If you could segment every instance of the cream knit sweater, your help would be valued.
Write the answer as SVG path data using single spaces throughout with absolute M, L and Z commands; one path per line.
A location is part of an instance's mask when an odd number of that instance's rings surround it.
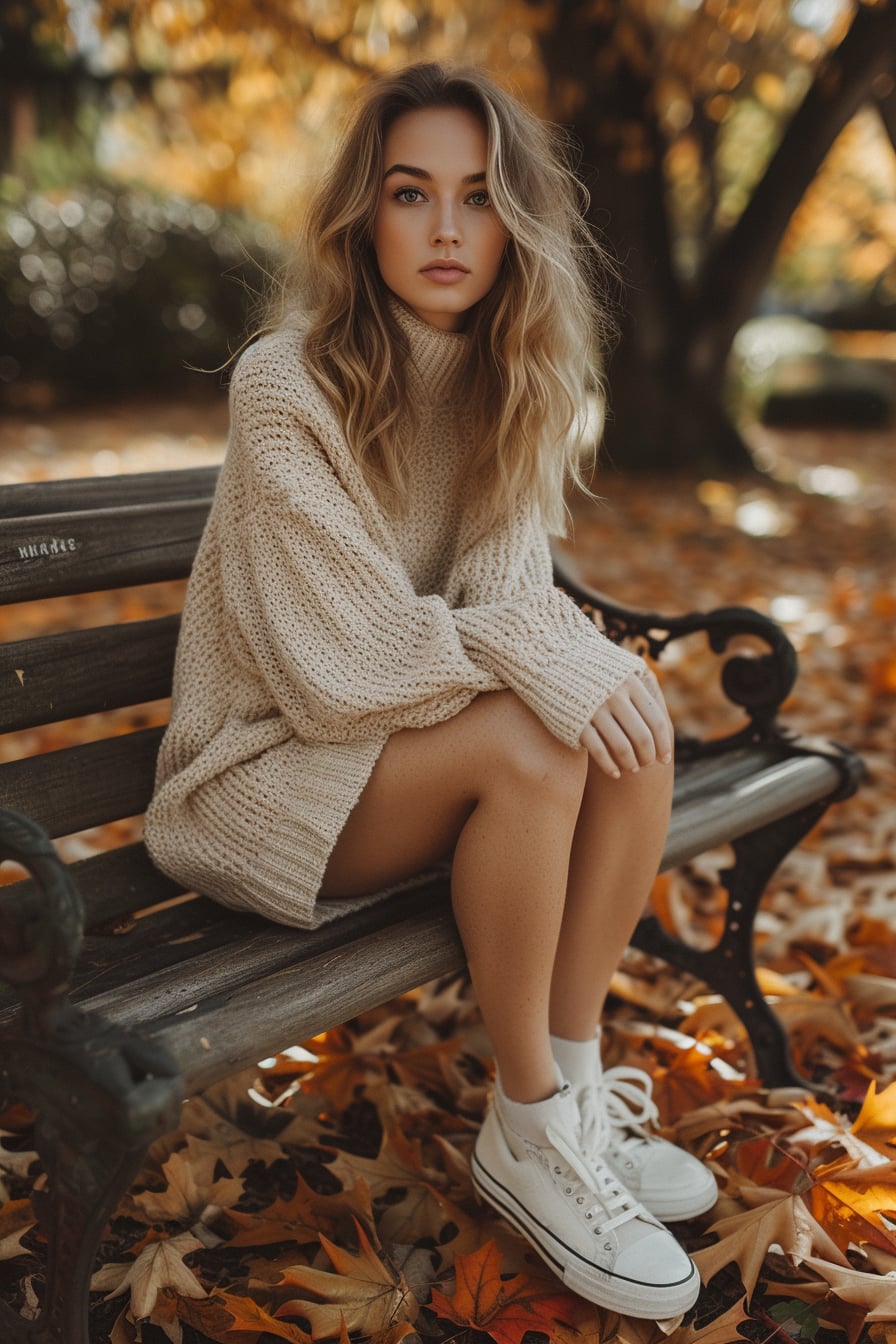
M 573 748 L 592 713 L 642 661 L 611 642 L 554 586 L 546 534 L 527 509 L 483 537 L 465 464 L 470 439 L 457 375 L 467 338 L 430 327 L 396 302 L 393 309 L 411 345 L 410 392 L 417 410 L 409 515 L 395 521 L 386 516 L 352 457 L 335 414 L 303 365 L 301 335 L 288 328 L 262 338 L 241 357 L 231 384 L 231 433 L 228 451 L 188 589 L 176 662 L 171 719 L 158 760 L 155 795 L 145 818 L 146 844 L 157 866 L 185 884 L 230 907 L 254 910 L 283 923 L 311 927 L 345 910 L 345 903 L 315 902 L 328 856 L 388 737 L 402 728 L 430 726 L 459 712 L 479 693 L 509 687 L 529 705 L 553 734 Z

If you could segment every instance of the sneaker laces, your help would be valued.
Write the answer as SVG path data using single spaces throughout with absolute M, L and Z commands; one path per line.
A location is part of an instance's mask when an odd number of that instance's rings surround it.
M 604 1071 L 595 1087 L 584 1089 L 580 1098 L 583 1132 L 583 1148 L 589 1154 L 598 1155 L 607 1149 L 621 1148 L 646 1141 L 643 1126 L 658 1119 L 658 1109 L 652 1098 L 652 1079 L 643 1071 L 632 1067 L 617 1066 Z
M 577 1203 L 582 1206 L 583 1216 L 590 1221 L 597 1212 L 600 1216 L 594 1230 L 596 1234 L 607 1232 L 638 1217 L 643 1211 L 630 1193 L 621 1184 L 608 1166 L 600 1161 L 589 1167 L 586 1163 L 575 1140 L 568 1133 L 548 1123 L 546 1134 L 549 1142 L 566 1164 L 571 1183 L 563 1192 L 568 1196 L 575 1196 Z M 553 1165 L 554 1175 L 563 1175 L 562 1168 Z
M 659 1116 L 658 1109 L 652 1097 L 652 1080 L 646 1072 L 633 1067 L 616 1066 L 605 1071 L 598 1083 L 598 1088 L 610 1125 L 614 1128 L 633 1129 L 658 1120 Z

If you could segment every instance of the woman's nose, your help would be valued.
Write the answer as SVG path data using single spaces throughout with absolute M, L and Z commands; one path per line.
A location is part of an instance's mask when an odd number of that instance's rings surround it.
M 443 246 L 447 244 L 456 245 L 461 242 L 460 231 L 454 212 L 450 207 L 446 207 L 441 213 L 434 228 L 432 238 L 433 244 Z

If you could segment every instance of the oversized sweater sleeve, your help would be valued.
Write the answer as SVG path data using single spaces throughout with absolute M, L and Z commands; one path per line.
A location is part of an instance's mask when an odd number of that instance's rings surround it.
M 376 524 L 381 515 L 350 460 L 334 461 L 332 426 L 322 414 L 316 388 L 298 396 L 295 381 L 263 358 L 240 362 L 231 392 L 232 439 L 228 474 L 236 483 L 229 515 L 217 518 L 223 589 L 232 623 L 234 656 L 262 678 L 278 707 L 305 740 L 335 742 L 374 738 L 407 727 L 423 727 L 452 716 L 480 692 L 510 687 L 538 714 L 549 730 L 573 748 L 589 716 L 642 661 L 610 642 L 552 583 L 546 536 L 527 520 L 516 519 L 506 530 L 493 533 L 459 560 L 452 595 L 419 595 Z
M 555 735 L 572 746 L 593 713 L 632 673 L 645 677 L 648 669 L 641 658 L 609 640 L 567 595 L 554 585 L 547 534 L 532 513 L 521 508 L 506 528 L 490 531 L 461 559 L 456 576 L 458 601 L 455 618 L 465 649 L 478 665 L 492 671 L 530 706 Z

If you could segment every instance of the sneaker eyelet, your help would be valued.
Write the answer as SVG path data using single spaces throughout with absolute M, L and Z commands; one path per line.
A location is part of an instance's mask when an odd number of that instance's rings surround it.
M 576 1198 L 576 1202 L 579 1206 L 584 1204 L 584 1197 L 580 1196 Z

